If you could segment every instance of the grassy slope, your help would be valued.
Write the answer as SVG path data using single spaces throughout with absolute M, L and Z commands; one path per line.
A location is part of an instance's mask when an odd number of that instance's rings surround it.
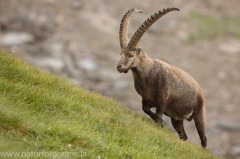
M 0 152 L 8 151 L 9 152 L 29 152 L 33 151 L 38 152 L 48 152 L 52 151 L 57 152 L 86 152 L 85 158 L 92 158 L 97 159 L 99 155 L 103 159 L 112 158 L 110 159 L 125 158 L 147 158 L 151 159 L 162 158 L 216 158 L 208 152 L 204 150 L 199 146 L 186 142 L 181 141 L 167 129 L 162 129 L 149 120 L 122 106 L 113 100 L 81 89 L 66 80 L 54 75 L 39 70 L 19 60 L 6 51 L 0 50 L 0 148 Z

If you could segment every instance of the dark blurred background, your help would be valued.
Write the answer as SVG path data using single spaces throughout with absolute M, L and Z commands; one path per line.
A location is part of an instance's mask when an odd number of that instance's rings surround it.
M 129 0 L 114 1 L 108 0 L 41 0 L 37 1 L 29 0 L 0 0 L 0 47 L 6 48 L 31 64 L 69 79 L 81 87 L 115 99 L 138 113 L 142 113 L 140 96 L 135 91 L 131 72 L 127 74 L 119 74 L 116 69 L 120 51 L 119 38 L 119 24 L 126 11 L 133 7 L 142 10 L 143 14 L 135 14 L 129 25 L 129 36 L 133 35 L 136 29 L 152 14 L 167 7 L 178 7 L 181 12 L 172 12 L 159 19 L 145 34 L 138 45 L 153 58 L 157 58 L 183 69 L 193 76 L 200 84 L 203 89 L 207 101 L 206 114 L 206 128 L 208 140 L 208 149 L 215 154 L 231 158 L 240 158 L 240 43 L 240 1 L 232 1 L 204 0 L 200 1 L 182 0 L 174 0 L 170 1 L 164 0 L 151 0 L 147 1 Z M 185 128 L 190 141 L 201 145 L 194 123 L 185 121 Z M 169 118 L 165 117 L 164 120 L 169 128 L 172 129 Z

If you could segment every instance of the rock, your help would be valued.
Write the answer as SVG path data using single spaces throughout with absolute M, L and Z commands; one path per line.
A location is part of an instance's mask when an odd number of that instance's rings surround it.
M 8 20 L 1 23 L 1 26 L 4 32 L 4 34 L 15 33 L 13 34 L 17 35 L 17 39 L 19 38 L 18 36 L 24 34 L 30 35 L 35 41 L 42 40 L 46 38 L 54 33 L 55 22 L 53 21 L 52 23 L 48 23 L 49 16 L 45 16 L 44 14 L 38 16 L 38 15 L 33 13 L 29 13 L 28 17 L 20 15 L 8 19 Z M 13 39 L 15 39 L 16 36 L 15 35 Z
M 63 50 L 64 46 L 60 43 L 52 43 L 54 44 L 50 45 L 51 52 L 53 52 L 53 54 L 61 54 Z
M 74 0 L 73 2 L 72 0 L 70 6 L 72 9 L 76 9 L 77 10 L 82 8 L 84 3 L 84 1 L 83 1 Z
M 48 4 L 52 4 L 56 3 L 56 0 L 46 0 L 44 1 Z
M 113 28 L 117 28 L 119 26 L 119 22 L 111 16 L 105 11 L 101 11 L 99 12 L 85 12 L 81 13 L 81 16 L 86 24 L 90 26 L 89 27 L 91 26 L 96 29 L 104 32 L 110 35 L 115 33 L 115 29 Z
M 228 157 L 235 158 L 240 158 L 240 144 L 239 146 L 235 146 L 231 148 L 228 155 L 230 156 Z
M 57 58 L 49 58 L 46 62 L 47 66 L 53 69 L 58 72 L 60 72 L 62 69 L 64 65 L 61 59 Z
M 226 80 L 228 76 L 226 72 L 222 71 L 220 71 L 217 73 L 217 77 L 222 80 Z
M 54 72 L 58 73 L 62 72 L 62 70 L 64 66 L 64 64 L 61 58 L 55 57 L 46 57 L 38 58 L 36 61 L 36 58 L 32 58 L 28 57 L 27 59 L 26 57 L 26 60 L 35 65 L 42 68 L 53 71 Z
M 149 33 L 151 33 L 155 34 L 161 32 L 161 30 L 160 30 L 158 25 L 152 25 L 148 30 Z
M 75 60 L 68 54 L 65 54 L 64 59 L 64 64 L 66 71 L 70 77 L 78 78 L 81 74 L 81 71 L 77 69 L 77 67 L 75 66 L 73 61 Z
M 69 78 L 71 82 L 77 85 L 82 87 L 82 89 L 84 85 L 81 80 L 74 78 Z
M 212 134 L 215 135 L 220 135 L 221 134 L 220 130 L 215 127 L 210 127 L 212 128 L 208 128 L 207 131 Z
M 225 119 L 221 119 L 218 124 L 219 127 L 226 130 L 231 131 L 239 131 L 240 129 L 240 124 L 239 123 L 230 121 Z
M 185 41 L 188 39 L 189 39 L 189 35 L 186 30 L 179 30 L 177 33 L 177 37 L 182 40 Z
M 103 67 L 98 71 L 101 78 L 102 79 L 105 81 L 108 80 L 114 81 L 115 84 L 115 81 L 119 81 L 120 75 L 122 75 L 118 72 L 109 68 Z
M 105 95 L 111 95 L 112 93 L 112 89 L 104 89 L 107 88 L 111 88 L 111 85 L 108 83 L 100 82 L 102 83 L 98 83 L 96 87 L 97 88 L 92 88 L 95 89 L 100 92 L 104 94 Z
M 94 62 L 91 58 L 86 58 L 82 60 L 81 60 L 79 64 L 81 68 L 87 71 L 94 71 L 97 67 L 96 62 L 95 64 L 95 60 Z
M 6 34 L 1 35 L 0 40 L 0 44 L 4 46 L 8 46 L 19 45 L 32 42 L 34 41 L 34 36 L 26 32 L 7 32 L 9 33 L 4 33 Z
M 127 88 L 128 84 L 127 82 L 123 81 L 116 81 L 114 84 L 115 87 L 119 89 L 122 89 Z
M 228 42 L 224 43 L 219 46 L 220 51 L 227 54 L 234 54 L 232 55 L 239 53 L 240 53 L 240 49 L 239 40 L 229 40 Z

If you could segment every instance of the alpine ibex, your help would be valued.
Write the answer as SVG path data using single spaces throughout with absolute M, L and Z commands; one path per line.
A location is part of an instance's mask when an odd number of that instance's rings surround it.
M 197 130 L 201 140 L 201 145 L 205 148 L 207 145 L 207 139 L 205 135 L 205 101 L 202 90 L 199 85 L 188 73 L 161 60 L 150 58 L 141 48 L 137 48 L 137 44 L 147 29 L 162 16 L 172 11 L 179 11 L 179 8 L 167 8 L 152 15 L 140 26 L 128 43 L 128 25 L 131 18 L 134 13 L 142 13 L 142 11 L 135 9 L 130 9 L 124 16 L 121 22 L 119 34 L 121 50 L 119 62 L 116 69 L 121 73 L 127 73 L 131 68 L 134 79 L 134 84 L 136 91 L 142 96 L 142 109 L 147 114 L 157 123 L 162 124 L 162 115 L 164 114 L 170 117 L 173 126 L 182 140 L 187 140 L 187 136 L 184 129 L 183 122 L 185 119 L 189 121 L 194 119 Z M 151 111 L 152 106 L 156 108 L 156 113 Z

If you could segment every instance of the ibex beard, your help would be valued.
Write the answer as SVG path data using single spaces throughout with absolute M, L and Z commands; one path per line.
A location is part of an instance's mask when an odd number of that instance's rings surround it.
M 151 15 L 139 28 L 128 43 L 128 25 L 131 18 L 134 13 L 142 13 L 142 11 L 135 9 L 130 9 L 124 16 L 121 22 L 120 27 L 119 35 L 121 50 L 120 59 L 116 69 L 121 73 L 127 73 L 130 69 L 133 74 L 135 89 L 142 98 L 142 109 L 147 114 L 157 123 L 163 126 L 162 115 L 170 116 L 172 125 L 177 132 L 180 139 L 187 140 L 187 136 L 184 129 L 183 122 L 185 119 L 189 121 L 194 120 L 201 141 L 201 145 L 205 148 L 207 145 L 207 139 L 205 135 L 205 100 L 200 86 L 188 73 L 161 60 L 150 58 L 141 48 L 137 48 L 137 44 L 145 32 L 154 22 L 167 13 L 173 11 L 180 11 L 176 8 L 168 8 Z M 156 108 L 156 112 L 155 113 L 151 111 L 152 106 Z

